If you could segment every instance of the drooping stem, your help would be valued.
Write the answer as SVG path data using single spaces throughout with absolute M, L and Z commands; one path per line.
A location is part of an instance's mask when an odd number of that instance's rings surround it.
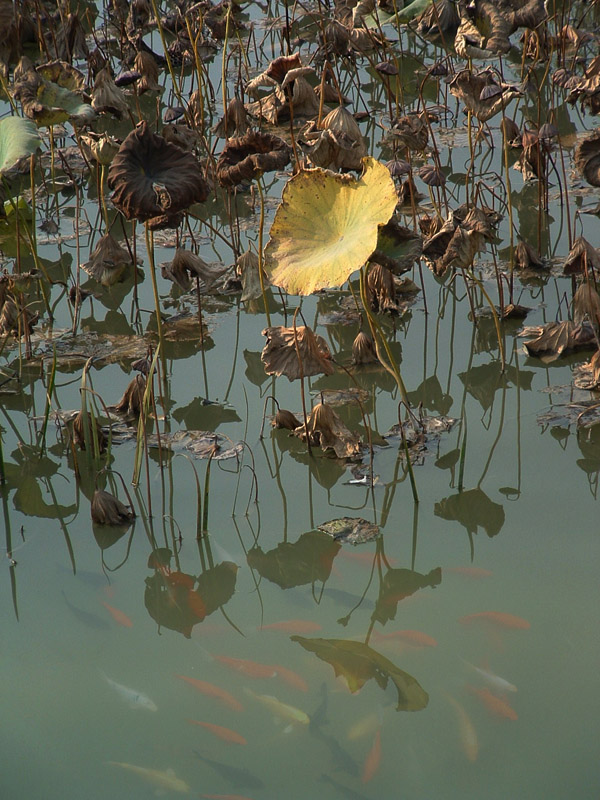
M 151 278 L 155 304 L 155 308 L 157 323 L 157 329 L 163 377 L 163 382 L 165 393 L 167 389 L 167 370 L 166 357 L 164 345 L 164 337 L 160 304 L 160 300 L 157 283 L 156 274 L 156 269 L 154 255 L 154 247 L 153 234 L 150 230 L 146 221 L 145 226 L 145 236 L 147 252 L 150 265 Z
M 263 241 L 265 208 L 264 201 L 264 194 L 262 186 L 262 179 L 258 176 L 257 184 L 260 200 L 260 215 L 259 230 L 258 253 L 258 268 L 261 290 L 268 327 L 271 327 L 271 322 L 266 293 L 263 271 Z

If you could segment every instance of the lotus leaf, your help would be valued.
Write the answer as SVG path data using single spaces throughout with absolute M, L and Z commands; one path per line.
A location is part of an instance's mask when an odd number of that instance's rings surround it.
M 25 115 L 34 121 L 40 127 L 60 124 L 68 120 L 85 125 L 95 118 L 96 113 L 90 104 L 86 101 L 81 92 L 83 77 L 79 71 L 61 62 L 53 62 L 37 70 L 25 63 L 14 88 L 14 96 L 21 102 Z
M 199 163 L 192 154 L 166 142 L 164 138 L 151 132 L 146 121 L 142 121 L 124 140 L 110 167 L 108 175 L 108 187 L 113 190 L 112 201 L 127 218 L 148 221 L 151 228 L 166 227 L 175 227 L 179 224 L 183 210 L 195 202 L 203 202 L 208 197 L 209 189 L 203 177 Z
M 286 375 L 290 381 L 297 379 L 302 375 L 306 377 L 323 373 L 329 375 L 335 372 L 328 346 L 323 337 L 316 335 L 308 326 L 303 326 L 288 328 L 280 326 L 263 329 L 262 334 L 267 337 L 267 341 L 260 356 L 267 374 Z
M 332 536 L 335 541 L 346 543 L 357 544 L 367 542 L 372 540 L 378 536 L 380 532 L 379 526 L 371 523 L 361 518 L 342 517 L 319 525 L 318 529 Z
M 330 576 L 333 561 L 342 546 L 323 533 L 313 531 L 302 534 L 295 543 L 282 542 L 273 549 L 265 552 L 258 546 L 252 547 L 248 552 L 247 559 L 248 565 L 262 576 L 283 588 L 291 588 L 297 586 L 311 584 L 317 581 L 326 582 Z
M 594 348 L 596 344 L 596 339 L 593 327 L 588 323 L 582 323 L 576 324 L 569 320 L 559 322 L 550 322 L 543 326 L 524 329 L 522 335 L 536 336 L 523 344 L 530 356 L 538 356 L 546 363 L 550 363 L 569 351 L 582 348 Z
M 300 172 L 287 183 L 270 232 L 270 240 L 265 249 L 265 269 L 273 284 L 292 294 L 308 295 L 320 289 L 340 286 L 365 263 L 376 248 L 379 227 L 388 222 L 395 208 L 397 200 L 394 183 L 385 165 L 368 156 L 364 161 L 364 174 L 358 179 L 348 175 L 340 175 L 318 168 Z
M 17 117 L 8 117 L 0 121 L 0 175 L 17 166 L 22 159 L 26 159 L 41 146 L 41 138 L 35 125 L 32 121 Z
M 422 710 L 427 706 L 429 697 L 414 677 L 400 669 L 388 659 L 364 643 L 355 641 L 318 638 L 311 639 L 295 635 L 289 638 L 331 665 L 334 669 L 336 676 L 343 675 L 352 694 L 359 691 L 367 681 L 374 678 L 382 689 L 386 688 L 389 680 L 393 681 L 398 694 L 397 710 L 412 711 Z
M 389 569 L 381 580 L 378 600 L 372 615 L 372 619 L 384 624 L 390 620 L 395 619 L 398 603 L 422 589 L 428 587 L 434 588 L 442 582 L 442 571 L 438 566 L 425 575 L 412 570 L 401 568 Z

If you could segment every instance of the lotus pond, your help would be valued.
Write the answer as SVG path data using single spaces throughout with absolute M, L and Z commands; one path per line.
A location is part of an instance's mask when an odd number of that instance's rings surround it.
M 598 794 L 598 478 L 600 473 L 599 250 L 599 3 L 504 0 L 329 3 L 89 2 L 0 2 L 1 109 L 0 154 L 4 215 L 0 222 L 0 487 L 4 549 L 1 578 L 3 664 L 2 793 L 7 799 L 146 798 L 151 792 L 217 798 L 596 798 Z

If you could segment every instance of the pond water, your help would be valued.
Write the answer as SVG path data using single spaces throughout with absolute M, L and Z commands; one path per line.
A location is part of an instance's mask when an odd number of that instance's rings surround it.
M 156 317 L 143 225 L 123 224 L 143 265 L 136 287 L 132 277 L 107 289 L 82 274 L 80 283 L 94 294 L 82 304 L 77 338 L 63 284 L 76 282 L 76 264 L 87 261 L 105 225 L 98 203 L 97 168 L 79 177 L 77 194 L 58 165 L 52 177 L 47 137 L 35 170 L 37 260 L 54 282 L 37 281 L 26 298 L 41 320 L 32 329 L 31 356 L 24 342 L 2 337 L 0 429 L 6 483 L 0 489 L 5 555 L 0 586 L 3 673 L 2 794 L 8 798 L 146 798 L 152 792 L 252 799 L 598 797 L 598 395 L 574 385 L 575 369 L 590 358 L 590 350 L 543 361 L 523 349 L 522 327 L 568 319 L 575 279 L 562 273 L 571 244 L 581 234 L 594 246 L 600 239 L 598 216 L 579 213 L 599 200 L 573 167 L 574 146 L 596 124 L 549 79 L 562 62 L 580 73 L 595 53 L 594 40 L 535 64 L 523 58 L 540 95 L 529 90 L 506 107 L 520 129 L 553 120 L 562 135 L 552 150 L 548 211 L 539 210 L 538 185 L 511 167 L 522 151 L 507 151 L 509 186 L 500 127 L 501 113 L 482 142 L 444 82 L 428 80 L 422 93 L 439 120 L 433 124 L 449 208 L 457 208 L 476 187 L 479 202 L 500 214 L 494 237 L 475 260 L 468 292 L 462 271 L 437 279 L 422 261 L 408 274 L 422 290 L 397 315 L 374 315 L 397 362 L 414 412 L 427 421 L 417 441 L 409 438 L 417 503 L 397 429 L 401 393 L 395 379 L 378 365 L 350 367 L 358 323 L 348 286 L 302 299 L 269 289 L 270 325 L 289 325 L 299 304 L 305 321 L 325 339 L 339 368 L 304 381 L 308 407 L 323 398 L 367 442 L 362 410 L 368 419 L 373 446 L 371 487 L 367 447 L 360 462 L 330 457 L 271 424 L 275 397 L 280 405 L 302 417 L 300 382 L 266 375 L 260 356 L 268 323 L 263 301 L 217 290 L 201 295 L 207 336 L 200 342 L 196 291 L 185 293 L 158 275 L 165 325 L 166 382 L 155 378 L 158 424 L 149 420 L 139 485 L 130 486 L 136 460 L 136 425 L 113 424 L 111 450 L 96 461 L 70 446 L 63 422 L 81 407 L 82 368 L 90 355 L 88 406 L 117 403 L 134 374 L 131 364 L 155 341 Z M 445 54 L 404 26 L 383 25 L 391 44 L 352 58 L 330 55 L 352 111 L 369 111 L 360 123 L 369 154 L 388 161 L 393 155 L 386 84 L 403 112 L 419 110 L 418 84 Z M 286 6 L 271 3 L 264 15 L 256 4 L 242 5 L 240 39 L 229 40 L 227 70 L 222 70 L 222 39 L 206 64 L 216 94 L 206 111 L 214 125 L 222 113 L 221 75 L 227 74 L 228 96 L 282 53 Z M 208 226 L 191 218 L 189 231 L 205 261 L 230 265 L 235 260 L 229 243 L 259 246 L 260 194 L 255 189 L 239 192 L 230 227 L 224 190 L 205 205 Z M 505 304 L 511 275 L 511 246 L 522 238 L 546 260 L 549 269 L 514 273 L 514 302 L 530 308 L 527 319 L 500 321 L 501 350 L 486 294 L 498 303 L 496 268 L 505 274 Z M 95 526 L 89 513 L 94 488 L 106 488 L 126 502 L 129 489 L 137 518 L 127 527 Z M 317 5 L 289 7 L 292 39 L 302 35 L 302 59 L 308 64 L 318 48 Z M 379 538 L 354 546 L 317 528 L 348 516 L 379 525 Z M 10 272 L 36 267 L 27 236 L 18 249 L 14 224 L 0 222 L 5 267 Z M 547 28 L 550 37 L 567 24 L 593 32 L 599 9 L 580 2 L 557 10 Z M 493 62 L 508 81 L 522 81 L 522 28 L 506 58 L 474 59 L 474 70 Z M 265 240 L 291 171 L 265 174 Z M 170 89 L 138 98 L 127 95 L 135 121 L 178 102 Z M 417 189 L 424 196 L 416 216 L 432 215 L 444 196 L 414 175 Z M 155 235 L 157 264 L 173 259 L 174 230 Z M 102 115 L 93 125 L 123 138 L 132 127 Z M 58 149 L 76 144 L 71 123 L 56 132 Z M 29 174 L 10 185 L 31 205 Z M 179 81 L 186 100 L 195 84 L 191 69 Z M 381 60 L 397 64 L 399 76 L 376 72 Z M 144 41 L 161 53 L 161 41 L 154 27 Z M 39 287 L 43 285 L 55 320 L 51 324 Z M 413 227 L 410 205 L 400 213 L 403 224 Z M 52 398 L 46 436 L 43 432 L 47 396 Z M 121 223 L 106 191 L 109 219 Z M 451 71 L 466 63 L 452 51 Z M 413 153 L 415 168 L 433 161 Z M 217 155 L 224 144 L 206 134 Z M 358 272 L 351 277 L 354 296 L 359 294 Z M 287 124 L 274 129 L 289 141 Z

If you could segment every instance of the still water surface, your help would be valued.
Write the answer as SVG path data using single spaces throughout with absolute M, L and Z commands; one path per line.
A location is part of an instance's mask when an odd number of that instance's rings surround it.
M 383 322 L 414 406 L 456 420 L 449 430 L 429 439 L 414 470 L 420 503 L 415 506 L 398 439 L 375 439 L 374 489 L 354 484 L 350 465 L 308 453 L 284 431 L 261 430 L 265 396 L 274 393 L 283 407 L 301 413 L 299 384 L 265 376 L 260 360 L 265 319 L 261 304 L 253 308 L 231 297 L 207 298 L 205 311 L 213 347 L 176 341 L 168 355 L 171 430 L 214 430 L 248 446 L 241 470 L 235 459 L 211 463 L 207 535 L 197 541 L 197 489 L 190 463 L 178 455 L 159 468 L 156 452 L 134 501 L 139 518 L 124 534 L 93 530 L 88 512 L 94 476 L 75 481 L 72 462 L 53 429 L 45 457 L 31 451 L 33 416 L 42 414 L 46 395 L 35 367 L 25 365 L 21 393 L 1 395 L 2 435 L 8 482 L 1 492 L 6 543 L 0 587 L 3 688 L 1 795 L 10 799 L 147 798 L 153 791 L 272 800 L 279 798 L 596 798 L 598 794 L 598 508 L 596 494 L 600 445 L 593 429 L 576 428 L 576 415 L 593 396 L 572 388 L 572 369 L 586 354 L 546 365 L 525 355 L 514 322 L 502 329 L 508 369 L 502 374 L 493 325 L 483 318 L 475 330 L 461 282 L 441 285 L 424 269 L 425 293 L 401 319 Z M 563 211 L 555 198 L 541 238 L 556 267 L 546 280 L 523 284 L 519 302 L 532 308 L 527 325 L 553 320 L 570 282 L 556 265 L 568 250 Z M 304 319 L 326 338 L 337 360 L 348 363 L 357 326 L 329 322 L 343 293 L 334 293 L 303 302 Z M 382 435 L 397 422 L 397 392 L 385 373 L 365 369 L 356 373 L 374 429 Z M 128 334 L 136 328 L 128 305 L 113 294 L 96 301 L 81 330 Z M 382 526 L 380 539 L 355 547 L 335 543 L 316 526 L 343 516 L 362 517 Z M 127 358 L 91 370 L 94 389 L 109 403 L 116 403 L 132 376 Z M 466 132 L 458 121 L 455 147 L 440 152 L 458 199 L 469 158 Z M 519 232 L 529 240 L 538 223 L 534 191 L 512 174 Z M 78 409 L 80 366 L 57 372 L 57 396 L 63 409 Z M 112 446 L 112 467 L 129 480 L 136 444 L 129 439 Z M 194 305 L 163 282 L 159 289 L 169 314 Z M 353 386 L 342 374 L 311 380 L 310 393 Z M 281 193 L 282 175 L 267 186 L 268 225 Z M 598 219 L 583 215 L 578 221 L 589 241 L 598 242 Z M 591 127 L 572 110 L 559 107 L 569 130 Z M 369 642 L 369 663 L 347 657 L 354 644 Z M 140 307 L 153 308 L 148 279 L 141 286 Z M 356 428 L 362 425 L 356 406 L 339 411 Z M 477 265 L 492 292 L 490 255 Z M 57 243 L 39 246 L 43 257 L 57 261 Z M 229 262 L 218 241 L 203 254 Z M 272 311 L 272 324 L 290 324 L 291 315 Z M 248 212 L 250 237 L 255 237 L 258 214 Z M 501 148 L 489 158 L 501 173 Z M 204 488 L 206 461 L 195 461 Z M 173 257 L 159 242 L 157 261 Z M 378 133 L 364 124 L 377 153 Z M 72 221 L 64 215 L 63 232 L 71 233 Z M 508 247 L 507 220 L 499 232 Z

